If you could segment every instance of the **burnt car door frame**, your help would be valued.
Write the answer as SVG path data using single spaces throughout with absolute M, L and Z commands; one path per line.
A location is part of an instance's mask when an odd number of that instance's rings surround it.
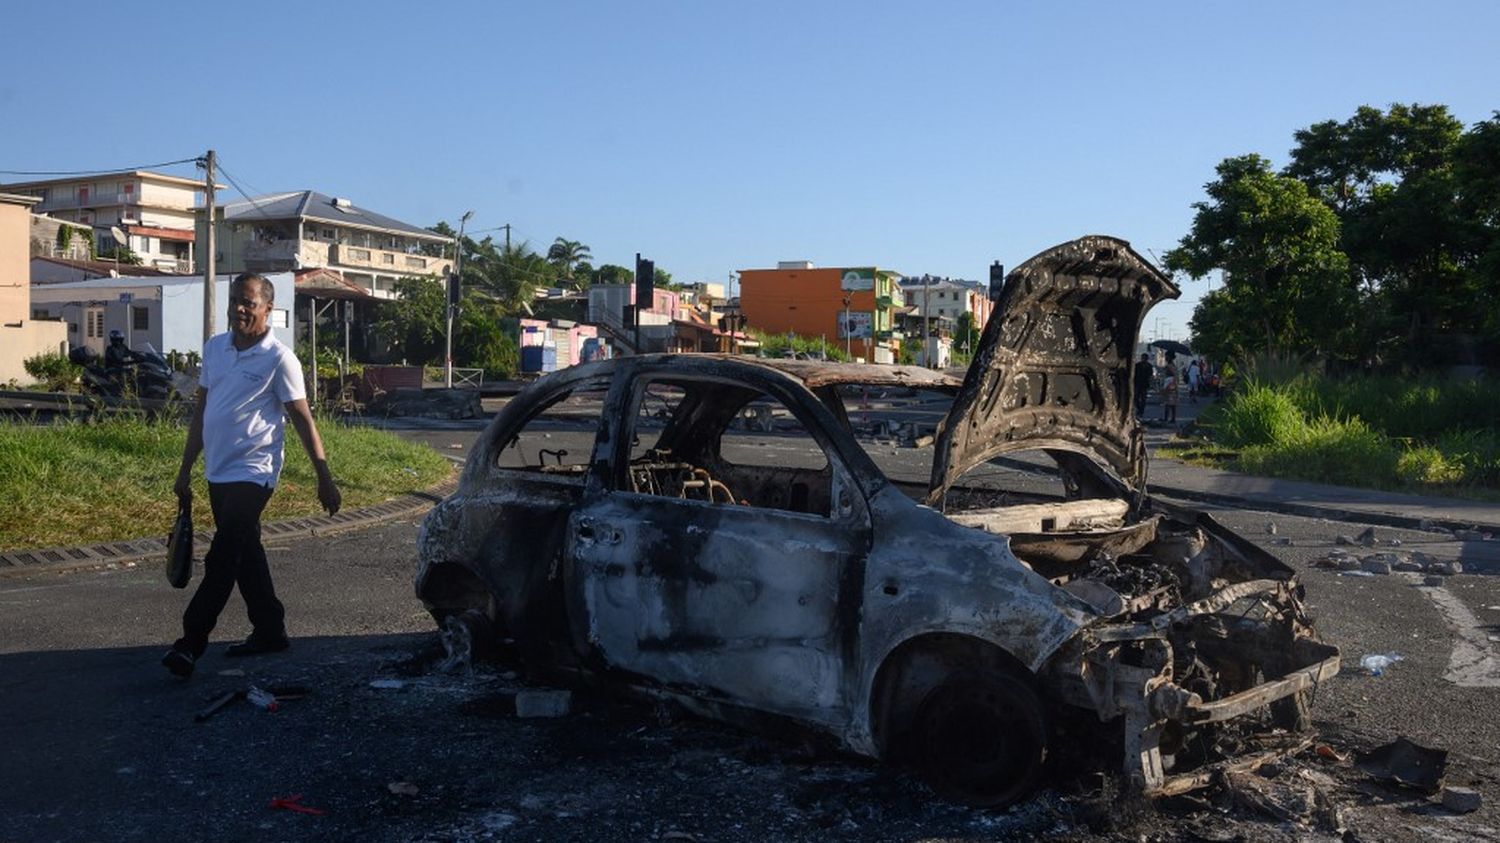
M 867 483 L 849 463 L 834 417 L 816 397 L 783 374 L 751 364 L 676 358 L 663 362 L 623 363 L 613 384 L 583 503 L 569 520 L 564 557 L 575 639 L 587 647 L 598 668 L 643 676 L 701 698 L 743 704 L 799 719 L 837 723 L 847 719 L 851 698 L 847 672 L 858 669 L 857 643 L 864 570 L 873 540 Z M 631 490 L 628 475 L 636 412 L 648 385 L 659 382 L 735 383 L 774 398 L 794 414 L 829 462 L 830 510 L 827 515 L 659 496 Z

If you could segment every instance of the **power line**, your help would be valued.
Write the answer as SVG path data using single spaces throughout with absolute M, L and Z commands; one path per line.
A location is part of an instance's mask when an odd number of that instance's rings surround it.
M 9 175 L 36 176 L 67 176 L 100 175 L 166 167 L 180 164 L 197 163 L 202 160 L 201 155 L 195 157 L 166 162 L 114 168 L 104 169 L 69 171 L 41 171 L 7 170 L 0 169 L 0 174 Z
M 253 208 L 265 218 L 271 219 L 271 216 L 247 193 L 227 170 L 223 167 L 221 158 L 216 164 L 218 172 L 222 174 L 245 200 L 251 204 Z

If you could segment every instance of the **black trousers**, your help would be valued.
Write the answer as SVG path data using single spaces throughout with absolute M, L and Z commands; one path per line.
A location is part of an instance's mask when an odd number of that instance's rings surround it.
M 277 599 L 261 537 L 260 517 L 275 488 L 249 482 L 209 483 L 209 496 L 216 529 L 210 548 L 205 556 L 203 577 L 183 616 L 183 636 L 174 646 L 197 657 L 204 653 L 211 633 L 235 586 L 239 587 L 256 637 L 271 639 L 285 636 L 283 604 Z

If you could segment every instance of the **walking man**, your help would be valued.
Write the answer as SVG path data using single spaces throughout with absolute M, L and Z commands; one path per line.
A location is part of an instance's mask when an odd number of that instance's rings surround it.
M 1137 418 L 1144 418 L 1146 410 L 1147 399 L 1151 383 L 1155 375 L 1154 368 L 1149 361 L 1148 353 L 1142 353 L 1139 360 L 1134 367 L 1133 377 L 1134 401 L 1135 410 Z
M 283 463 L 285 422 L 290 419 L 317 473 L 319 503 L 331 514 L 337 513 L 342 500 L 328 467 L 320 437 L 306 400 L 301 366 L 293 351 L 276 339 L 268 326 L 275 290 L 264 276 L 246 273 L 235 278 L 229 289 L 230 332 L 211 337 L 204 345 L 202 373 L 181 466 L 173 488 L 181 501 L 191 499 L 190 475 L 193 464 L 202 452 L 216 532 L 204 560 L 204 575 L 183 616 L 183 633 L 161 661 L 175 676 L 190 676 L 234 587 L 238 584 L 253 630 L 245 642 L 229 646 L 226 655 L 243 656 L 284 651 L 288 646 L 283 605 L 277 600 L 260 534 L 260 517 L 273 491 Z
M 1168 351 L 1162 385 L 1163 421 L 1175 424 L 1177 420 L 1177 414 L 1179 394 L 1179 383 L 1180 375 L 1175 362 L 1175 354 Z

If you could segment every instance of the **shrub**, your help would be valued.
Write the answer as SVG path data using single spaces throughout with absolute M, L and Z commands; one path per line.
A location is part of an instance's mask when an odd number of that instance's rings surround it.
M 1464 466 L 1458 461 L 1449 459 L 1440 448 L 1429 445 L 1419 445 L 1406 449 L 1399 457 L 1397 467 L 1398 478 L 1405 485 L 1447 485 L 1462 482 L 1464 475 Z
M 67 391 L 76 385 L 81 374 L 81 367 L 69 361 L 67 357 L 56 353 L 45 353 L 26 359 L 23 363 L 24 370 L 51 391 Z
M 1500 431 L 1492 429 L 1451 431 L 1437 438 L 1437 447 L 1443 454 L 1445 459 L 1459 465 L 1462 470 L 1462 483 L 1493 488 L 1500 487 Z
M 1241 452 L 1239 464 L 1242 469 L 1254 473 L 1368 487 L 1388 487 L 1396 484 L 1399 453 L 1390 440 L 1358 418 L 1342 420 L 1322 415 L 1308 422 L 1288 438 L 1269 444 L 1247 447 Z
M 1222 443 L 1231 447 L 1250 447 L 1292 441 L 1302 434 L 1305 424 L 1301 411 L 1288 393 L 1270 386 L 1251 384 L 1230 396 L 1216 416 L 1217 434 Z
M 1291 354 L 1273 351 L 1267 351 L 1252 355 L 1240 360 L 1232 367 L 1235 375 L 1248 383 L 1252 382 L 1264 386 L 1274 386 L 1291 383 L 1303 377 L 1309 370 L 1309 365 L 1300 358 Z

